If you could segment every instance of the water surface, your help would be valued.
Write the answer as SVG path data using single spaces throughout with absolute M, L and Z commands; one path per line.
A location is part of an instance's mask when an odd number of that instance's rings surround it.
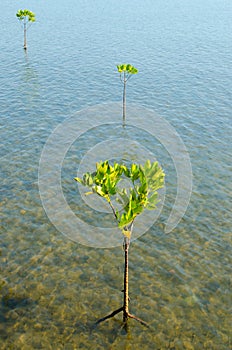
M 0 349 L 141 349 L 229 349 L 231 345 L 230 333 L 231 275 L 231 209 L 232 193 L 231 140 L 232 134 L 231 111 L 231 61 L 232 5 L 230 0 L 196 1 L 104 1 L 57 1 L 53 3 L 46 1 L 28 1 L 21 3 L 3 0 L 1 25 L 0 76 L 0 138 L 1 184 L 0 195 L 1 235 L 1 279 L 5 284 L 1 290 L 0 325 Z M 156 158 L 163 162 L 166 173 L 166 196 L 164 208 L 158 220 L 142 237 L 132 243 L 130 251 L 130 285 L 131 311 L 151 324 L 150 331 L 131 319 L 129 335 L 120 331 L 121 316 L 111 319 L 92 331 L 92 326 L 96 319 L 121 306 L 122 294 L 123 252 L 121 248 L 95 249 L 71 241 L 55 228 L 48 219 L 41 204 L 38 188 L 38 169 L 41 152 L 48 137 L 59 124 L 77 112 L 102 103 L 120 102 L 122 89 L 115 65 L 122 62 L 129 62 L 139 68 L 139 73 L 128 85 L 127 101 L 153 110 L 173 126 L 184 141 L 190 155 L 193 173 L 193 189 L 190 204 L 183 219 L 171 234 L 164 234 L 164 225 L 170 213 L 176 194 L 176 178 L 174 166 L 166 151 L 153 139 L 145 139 L 145 146 L 151 149 L 156 145 Z M 65 195 L 71 207 L 78 212 L 77 192 L 73 178 L 81 158 L 88 150 L 89 142 L 96 144 L 113 131 L 109 127 L 90 131 L 75 143 L 64 161 L 62 180 Z M 37 20 L 28 31 L 28 53 L 23 51 L 23 32 L 15 16 L 19 7 L 28 7 L 37 14 Z M 144 135 L 137 134 L 136 141 L 144 143 Z

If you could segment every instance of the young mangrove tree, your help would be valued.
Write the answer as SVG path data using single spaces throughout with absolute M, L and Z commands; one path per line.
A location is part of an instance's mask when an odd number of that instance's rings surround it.
M 117 65 L 118 72 L 120 73 L 120 79 L 123 84 L 123 126 L 125 126 L 126 120 L 126 85 L 131 76 L 138 73 L 138 69 L 137 69 L 133 66 L 129 64 L 120 64 L 122 65 Z
M 18 10 L 17 14 L 16 12 L 16 16 L 22 23 L 23 21 L 24 37 L 24 49 L 27 50 L 27 31 L 33 22 L 35 22 L 35 13 L 27 9 L 23 9 L 25 10 Z
M 123 291 L 124 297 L 123 306 L 97 321 L 96 325 L 112 317 L 121 312 L 123 313 L 123 324 L 127 326 L 128 317 L 135 319 L 144 325 L 148 325 L 143 320 L 129 313 L 129 287 L 128 283 L 129 271 L 129 261 L 128 257 L 131 235 L 132 237 L 133 225 L 136 217 L 142 213 L 144 209 L 155 210 L 158 202 L 158 190 L 164 186 L 164 172 L 157 162 L 151 163 L 148 159 L 143 166 L 135 164 L 127 165 L 115 163 L 111 166 L 108 160 L 96 164 L 96 170 L 92 173 L 85 173 L 82 178 L 75 178 L 75 180 L 85 186 L 90 188 L 89 194 L 95 193 L 107 201 L 111 209 L 118 226 L 123 235 L 124 261 L 124 282 Z M 119 184 L 122 179 L 127 179 L 127 184 L 129 181 L 129 186 L 123 188 Z

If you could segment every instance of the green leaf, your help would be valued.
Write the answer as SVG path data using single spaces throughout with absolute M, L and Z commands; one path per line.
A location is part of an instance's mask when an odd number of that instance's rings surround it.
M 93 191 L 90 191 L 85 193 L 86 196 L 89 195 L 93 194 Z
M 96 186 L 94 187 L 93 188 L 94 193 L 95 192 L 99 195 L 103 197 L 107 196 L 105 195 L 107 194 L 103 191 L 101 186 Z
M 74 179 L 74 180 L 82 184 L 83 186 L 84 184 L 84 183 L 82 179 L 77 177 L 75 178 Z
M 137 74 L 138 72 L 138 68 L 137 70 L 134 66 L 131 71 L 131 74 Z

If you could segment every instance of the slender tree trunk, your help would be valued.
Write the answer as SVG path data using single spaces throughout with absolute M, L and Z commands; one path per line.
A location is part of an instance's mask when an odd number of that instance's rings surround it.
M 26 36 L 27 28 L 26 19 L 24 16 L 24 48 L 26 51 L 27 47 L 27 43 Z
M 126 75 L 124 71 L 123 82 L 124 86 L 123 87 L 123 126 L 125 126 L 126 118 Z
M 123 327 L 125 330 L 127 334 L 128 332 L 128 319 L 131 318 L 136 320 L 146 327 L 149 327 L 149 325 L 141 319 L 129 313 L 129 272 L 128 274 L 129 266 L 129 257 L 128 257 L 130 241 L 128 237 L 124 237 L 124 244 L 123 242 L 125 260 L 124 263 L 124 291 L 123 289 L 124 296 L 124 300 L 123 305 L 120 309 L 115 310 L 108 315 L 98 320 L 95 324 L 96 325 L 108 319 L 113 317 L 118 314 L 118 313 L 123 312 Z M 130 227 L 131 231 L 132 233 L 132 227 Z
M 124 248 L 125 256 L 124 275 L 124 295 L 123 314 L 123 322 L 127 323 L 129 312 L 129 275 L 128 271 L 129 263 L 128 255 L 129 251 L 129 240 L 126 236 L 124 239 Z

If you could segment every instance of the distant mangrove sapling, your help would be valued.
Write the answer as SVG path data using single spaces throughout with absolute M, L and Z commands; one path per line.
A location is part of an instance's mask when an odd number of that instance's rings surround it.
M 133 229 L 134 219 L 146 209 L 155 210 L 158 202 L 158 190 L 164 186 L 164 172 L 157 162 L 151 163 L 148 159 L 144 166 L 135 164 L 131 164 L 129 167 L 123 164 L 115 163 L 111 166 L 107 160 L 96 164 L 96 170 L 93 174 L 88 172 L 84 174 L 82 179 L 78 177 L 74 179 L 84 186 L 91 188 L 87 194 L 95 193 L 107 201 L 111 209 L 118 226 L 122 233 L 124 238 L 123 245 L 125 258 L 124 271 L 124 289 L 123 287 L 124 299 L 123 306 L 97 321 L 96 324 L 112 317 L 120 312 L 123 312 L 123 324 L 126 326 L 129 317 L 135 319 L 144 325 L 148 325 L 144 321 L 129 313 L 128 261 L 128 256 L 130 241 Z M 119 184 L 122 179 L 129 181 L 130 185 L 121 189 Z M 117 204 L 112 204 L 116 202 Z
M 23 9 L 25 10 L 18 10 L 17 14 L 16 12 L 16 17 L 21 21 L 23 22 L 24 34 L 24 48 L 26 51 L 27 47 L 27 31 L 32 23 L 35 22 L 35 13 L 27 9 Z
M 138 73 L 138 69 L 137 69 L 133 66 L 129 64 L 120 64 L 122 65 L 117 65 L 118 72 L 120 73 L 120 78 L 123 84 L 123 126 L 125 126 L 126 120 L 126 86 L 127 82 L 131 77 L 133 75 Z

